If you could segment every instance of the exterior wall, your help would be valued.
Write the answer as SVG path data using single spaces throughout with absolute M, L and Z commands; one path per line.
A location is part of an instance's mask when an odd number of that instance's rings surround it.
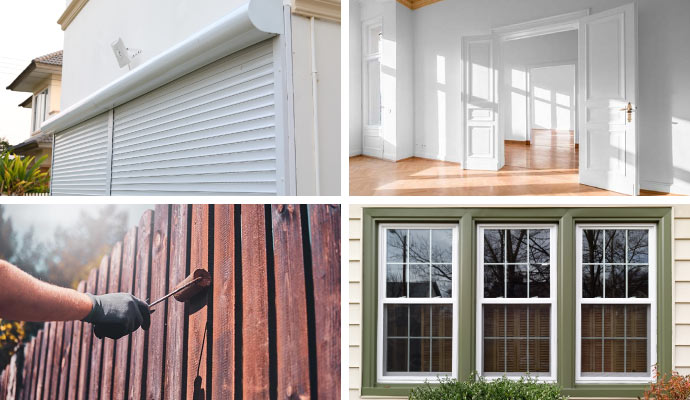
M 690 145 L 690 82 L 685 67 L 690 61 L 690 25 L 686 23 L 690 16 L 690 4 L 685 0 L 633 0 L 638 6 L 639 109 L 640 167 L 642 189 L 669 190 L 675 193 L 690 193 L 690 158 L 684 156 L 684 152 Z M 596 0 L 530 0 L 524 3 L 505 0 L 482 2 L 471 0 L 440 1 L 414 11 L 415 87 L 415 132 L 435 132 L 439 111 L 436 101 L 436 56 L 444 56 L 447 62 L 446 71 L 448 77 L 446 110 L 448 131 L 453 137 L 449 142 L 449 160 L 460 161 L 463 147 L 459 139 L 462 130 L 461 103 L 461 50 L 458 39 L 463 36 L 488 34 L 492 28 L 589 8 L 594 13 L 632 2 L 629 0 L 612 0 L 604 2 Z
M 340 191 L 340 150 L 341 146 L 340 125 L 341 112 L 340 108 L 340 23 L 316 18 L 314 22 L 315 46 L 312 53 L 311 26 L 310 18 L 292 14 L 292 48 L 295 130 L 295 152 L 297 187 L 297 195 L 317 195 L 317 175 L 320 195 L 338 195 Z M 315 54 L 317 78 L 316 100 L 314 96 L 312 74 L 312 54 Z M 314 133 L 315 111 L 318 124 L 318 136 L 316 142 Z M 318 176 L 315 169 L 319 170 Z
M 675 296 L 674 323 L 674 334 L 673 347 L 674 351 L 673 370 L 685 374 L 690 374 L 690 293 L 690 245 L 690 206 L 673 206 L 675 227 L 673 236 L 674 244 L 674 271 L 673 275 Z M 349 286 L 348 302 L 349 334 L 348 350 L 349 354 L 348 377 L 348 385 L 349 399 L 354 400 L 359 399 L 378 398 L 374 396 L 360 396 L 362 377 L 361 361 L 362 357 L 362 247 L 362 225 L 363 205 L 351 205 L 349 209 L 349 261 L 349 272 L 348 276 Z M 407 399 L 404 397 L 384 397 L 388 399 Z M 442 205 L 420 206 L 413 207 L 443 207 Z M 394 205 L 386 205 L 382 207 L 399 207 Z M 473 207 L 477 205 L 469 204 L 464 206 Z M 510 204 L 502 204 L 502 208 Z M 405 205 L 400 207 L 410 207 L 410 205 Z M 483 208 L 488 205 L 478 205 Z M 573 205 L 579 208 L 583 205 Z
M 89 1 L 64 32 L 63 79 L 65 83 L 61 102 L 62 110 L 66 108 L 128 72 L 128 67 L 120 68 L 111 49 L 111 44 L 121 37 L 127 47 L 143 50 L 141 54 L 136 57 L 132 68 L 152 58 L 245 3 L 245 0 L 180 0 L 173 3 L 167 0 L 152 0 L 143 2 L 136 0 L 123 0 L 121 1 Z
M 674 207 L 674 278 L 675 294 L 674 300 L 675 304 L 674 315 L 675 328 L 674 333 L 674 369 L 683 374 L 690 374 L 690 205 Z
M 49 106 L 48 115 L 51 116 L 60 112 L 61 86 L 61 75 L 56 75 L 54 74 L 49 76 L 51 77 L 45 80 L 35 87 L 34 96 L 36 95 L 46 88 L 49 88 Z

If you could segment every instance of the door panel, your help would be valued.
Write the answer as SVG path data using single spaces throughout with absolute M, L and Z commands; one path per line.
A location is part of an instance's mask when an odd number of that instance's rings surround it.
M 495 48 L 492 37 L 468 37 L 463 40 L 465 83 L 466 92 L 464 101 L 465 127 L 465 161 L 462 168 L 468 169 L 489 170 L 498 170 L 500 166 L 498 161 L 497 100 L 496 83 L 497 75 L 494 64 L 494 52 Z
M 629 101 L 634 108 L 636 104 L 636 69 L 635 6 L 631 4 L 582 18 L 579 34 L 579 60 L 581 73 L 579 77 L 580 97 L 580 125 L 586 131 L 581 144 L 580 163 L 580 183 L 622 193 L 633 195 L 639 191 L 637 171 L 637 146 L 636 129 L 637 119 L 634 111 L 629 121 L 624 110 Z

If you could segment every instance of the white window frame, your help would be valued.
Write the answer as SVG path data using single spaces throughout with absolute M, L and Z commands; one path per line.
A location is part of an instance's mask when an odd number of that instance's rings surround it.
M 388 223 L 379 225 L 379 234 L 378 247 L 379 251 L 378 264 L 378 291 L 377 338 L 377 382 L 382 383 L 413 383 L 438 382 L 440 378 L 458 378 L 458 371 L 459 293 L 459 225 L 444 223 Z M 450 374 L 441 372 L 432 372 L 424 374 L 410 373 L 401 373 L 394 375 L 384 375 L 384 318 L 384 304 L 449 304 L 453 306 L 452 347 L 452 370 Z M 452 294 L 450 298 L 386 298 L 386 229 L 452 229 L 452 276 L 451 280 Z
M 498 379 L 504 377 L 516 380 L 528 375 L 524 373 L 485 373 L 483 367 L 483 306 L 487 304 L 551 304 L 550 327 L 550 373 L 529 373 L 529 376 L 544 382 L 555 382 L 557 378 L 557 291 L 558 283 L 557 279 L 558 263 L 558 226 L 554 224 L 524 223 L 512 224 L 477 224 L 477 245 L 476 249 L 477 269 L 476 291 L 477 295 L 476 316 L 476 365 L 477 373 L 489 380 Z M 550 298 L 484 298 L 484 233 L 487 229 L 491 230 L 498 229 L 549 229 L 550 233 Z M 527 255 L 529 258 L 529 246 Z
M 576 348 L 576 383 L 648 383 L 654 380 L 652 366 L 657 363 L 657 260 L 656 224 L 651 224 L 607 223 L 609 224 L 576 224 L 576 231 Z M 648 351 L 649 375 L 631 375 L 631 373 L 600 373 L 595 376 L 589 375 L 583 376 L 581 368 L 581 309 L 583 304 L 646 304 L 650 306 L 649 317 Z M 602 229 L 606 230 L 625 229 L 648 229 L 648 275 L 649 279 L 648 298 L 582 298 L 582 235 L 584 229 Z M 605 294 L 605 276 L 602 289 Z M 626 240 L 626 264 L 627 260 L 627 238 Z M 606 265 L 605 261 L 602 265 Z
M 49 102 L 50 88 L 46 87 L 37 93 L 33 95 L 32 106 L 32 133 L 33 133 L 41 129 L 41 123 L 46 120 L 49 112 L 49 108 L 50 104 Z M 43 100 L 42 108 L 43 109 L 39 110 L 39 100 L 41 99 L 40 95 L 44 95 Z M 39 111 L 43 114 L 37 119 Z
M 368 63 L 373 60 L 378 60 L 379 64 L 379 84 L 381 81 L 381 66 L 382 56 L 383 38 L 381 37 L 381 41 L 378 52 L 369 52 L 369 29 L 375 26 L 380 26 L 383 35 L 383 18 L 379 16 L 362 21 L 362 90 L 363 123 L 365 130 L 379 130 L 383 122 L 383 98 L 382 93 L 380 96 L 379 125 L 370 125 L 369 104 L 369 72 Z

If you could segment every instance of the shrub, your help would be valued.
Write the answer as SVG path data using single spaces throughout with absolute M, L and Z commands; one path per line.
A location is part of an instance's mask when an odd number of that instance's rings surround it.
M 427 383 L 412 390 L 410 396 L 410 400 L 495 400 L 500 399 L 523 400 L 559 400 L 568 398 L 561 394 L 561 389 L 557 384 L 542 383 L 533 378 L 528 377 L 517 380 L 509 379 L 504 377 L 499 379 L 489 381 L 474 374 L 465 381 L 459 381 L 455 379 L 442 379 L 440 384 L 431 385 Z
M 656 382 L 650 383 L 650 388 L 645 391 L 644 398 L 646 400 L 650 399 L 663 400 L 685 400 L 690 398 L 690 376 L 683 376 L 674 371 L 670 375 L 666 374 L 661 375 L 661 373 L 655 367 L 655 376 Z
M 33 157 L 28 157 L 22 158 L 18 156 L 11 158 L 9 153 L 0 156 L 0 195 L 4 194 L 21 196 L 27 193 L 45 193 L 48 191 L 49 177 L 47 173 L 40 171 L 40 164 L 46 159 L 45 155 L 35 162 Z

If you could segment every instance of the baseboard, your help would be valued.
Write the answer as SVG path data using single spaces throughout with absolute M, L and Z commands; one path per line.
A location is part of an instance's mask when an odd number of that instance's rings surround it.
M 441 157 L 437 154 L 430 153 L 421 151 L 415 151 L 414 156 L 415 157 L 426 159 L 456 163 L 460 163 L 460 161 L 448 158 L 449 157 Z
M 690 183 L 682 182 L 667 183 L 648 180 L 642 180 L 640 183 L 641 189 L 665 193 L 677 194 L 682 195 L 690 195 Z
M 503 141 L 506 143 L 516 144 L 529 145 L 531 144 L 530 140 L 507 140 L 507 139 Z
M 349 157 L 359 156 L 363 154 L 362 150 L 360 149 L 355 150 L 351 149 L 349 153 Z

